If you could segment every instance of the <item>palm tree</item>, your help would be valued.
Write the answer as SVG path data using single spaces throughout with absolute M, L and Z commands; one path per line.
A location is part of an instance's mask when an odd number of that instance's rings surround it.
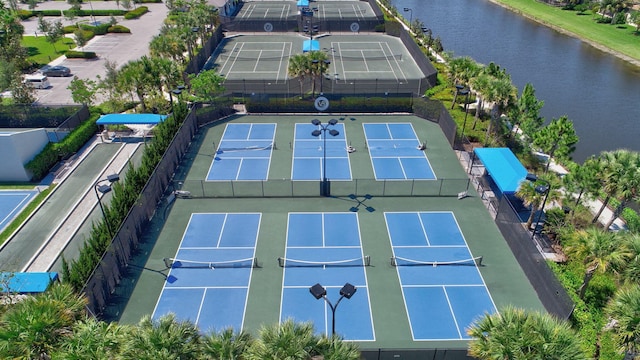
M 356 360 L 360 359 L 360 352 L 358 346 L 352 342 L 344 342 L 340 337 L 336 335 L 329 337 L 322 335 L 317 346 L 317 352 L 321 355 L 323 360 Z
M 631 257 L 630 258 L 625 265 L 624 270 L 624 280 L 628 283 L 636 284 L 640 283 L 640 234 L 634 233 L 628 233 L 625 237 L 625 242 L 631 253 Z
M 475 130 L 478 121 L 483 108 L 484 96 L 483 94 L 488 93 L 490 89 L 491 80 L 491 76 L 481 72 L 479 75 L 471 79 L 470 84 L 471 84 L 471 88 L 474 92 L 478 101 L 475 114 L 474 121 L 472 127 Z
M 250 334 L 243 331 L 235 332 L 232 328 L 228 328 L 218 333 L 214 332 L 203 336 L 203 352 L 207 359 L 214 360 L 239 360 L 244 359 L 244 354 L 251 345 L 253 340 Z
M 468 347 L 468 354 L 481 360 L 506 359 L 548 359 L 581 360 L 587 358 L 581 350 L 579 339 L 568 323 L 559 321 L 547 313 L 531 312 L 511 307 L 506 307 L 496 314 L 486 314 L 467 330 L 468 335 L 473 338 Z
M 302 99 L 304 92 L 304 78 L 307 73 L 308 63 L 308 58 L 303 54 L 297 54 L 290 57 L 287 70 L 289 75 L 293 78 L 298 78 L 299 83 L 300 87 L 300 96 Z
M 73 328 L 73 334 L 61 344 L 60 348 L 51 355 L 53 359 L 81 360 L 83 359 L 108 360 L 117 358 L 122 348 L 123 344 L 132 330 L 130 327 L 116 324 L 99 321 L 93 318 L 90 318 L 83 321 L 76 323 Z
M 638 199 L 640 192 L 640 153 L 625 150 L 624 151 L 620 151 L 621 155 L 618 159 L 619 163 L 618 166 L 622 169 L 623 173 L 618 184 L 618 190 L 615 196 L 619 203 L 615 209 L 613 215 L 605 226 L 606 229 L 609 229 L 613 223 L 620 215 L 628 203 Z
M 569 256 L 574 256 L 579 259 L 584 259 L 583 261 L 586 268 L 582 284 L 578 289 L 579 297 L 583 299 L 590 281 L 596 272 L 602 273 L 619 270 L 631 256 L 633 254 L 624 243 L 620 241 L 619 234 L 606 231 L 593 227 L 588 229 L 577 231 L 565 248 L 565 250 Z
M 618 289 L 613 297 L 607 305 L 604 312 L 613 320 L 613 325 L 608 330 L 613 332 L 615 340 L 619 344 L 621 352 L 626 352 L 635 357 L 640 351 L 640 287 L 637 283 L 632 285 Z
M 318 343 L 318 337 L 314 335 L 313 325 L 309 322 L 305 323 L 296 323 L 292 319 L 288 319 L 282 323 L 270 326 L 262 327 L 259 331 L 259 337 L 251 346 L 248 350 L 246 356 L 246 360 L 308 360 L 313 354 L 314 348 Z
M 502 108 L 505 107 L 514 102 L 517 96 L 517 88 L 512 83 L 509 77 L 498 77 L 492 76 L 489 83 L 488 92 L 484 94 L 487 102 L 493 103 L 491 114 L 491 119 L 487 128 L 485 140 L 486 145 L 488 137 L 491 133 L 491 129 L 494 122 L 497 124 L 500 118 Z
M 71 286 L 67 284 L 57 284 L 43 294 L 33 297 L 29 297 L 9 308 L 0 319 L 0 358 L 7 359 L 49 359 L 52 351 L 58 347 L 72 331 L 74 323 L 85 316 L 84 309 L 86 305 L 86 299 L 75 294 Z
M 183 360 L 198 359 L 200 355 L 200 347 L 201 339 L 197 327 L 193 324 L 187 321 L 178 321 L 174 314 L 168 314 L 155 321 L 148 315 L 142 318 L 138 326 L 132 333 L 125 344 L 124 350 L 121 355 L 121 359 L 128 360 L 170 360 L 179 359 Z
M 524 205 L 530 207 L 530 213 L 525 228 L 530 229 L 536 214 L 543 201 L 544 197 L 546 196 L 548 201 L 552 202 L 559 200 L 561 196 L 561 192 L 557 190 L 559 187 L 556 177 L 546 176 L 540 179 L 545 181 L 537 182 L 523 181 L 516 192 L 516 196 L 523 200 Z M 547 193 L 541 193 L 536 189 L 544 182 L 549 186 Z M 544 212 L 544 208 L 539 210 Z
M 568 167 L 569 172 L 562 178 L 564 187 L 567 192 L 578 194 L 575 200 L 575 205 L 580 204 L 583 194 L 596 193 L 600 188 L 600 183 L 599 179 L 600 173 L 600 162 L 592 156 L 581 165 L 570 161 Z
M 633 153 L 628 150 L 621 149 L 613 151 L 601 153 L 599 157 L 602 169 L 601 178 L 602 187 L 601 190 L 605 193 L 605 197 L 599 210 L 592 220 L 592 223 L 596 223 L 611 199 L 622 192 L 627 184 L 624 182 L 637 173 L 637 154 Z
M 311 51 L 305 54 L 308 58 L 309 70 L 312 80 L 312 97 L 316 98 L 315 97 L 315 89 L 316 79 L 320 78 L 321 82 L 328 69 L 329 65 L 327 62 L 328 56 L 325 52 L 319 51 Z

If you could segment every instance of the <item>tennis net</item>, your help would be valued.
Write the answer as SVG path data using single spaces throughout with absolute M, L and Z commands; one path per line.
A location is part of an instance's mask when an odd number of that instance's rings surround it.
M 290 58 L 290 56 L 276 55 L 261 55 L 257 56 L 237 55 L 232 54 L 228 55 L 220 54 L 217 58 L 224 61 L 228 60 L 235 61 L 279 61 L 286 60 Z M 367 61 L 380 60 L 395 60 L 402 61 L 402 54 L 381 55 L 373 56 L 359 54 L 355 55 L 347 55 L 340 53 L 335 55 L 335 57 L 344 60 L 361 60 L 366 59 Z
M 363 256 L 363 257 L 348 259 L 341 260 L 321 261 L 311 261 L 305 260 L 291 259 L 280 257 L 277 259 L 280 267 L 348 267 L 353 267 L 370 266 L 370 256 Z
M 259 268 L 256 256 L 251 258 L 239 259 L 235 260 L 217 261 L 210 262 L 202 261 L 186 260 L 170 258 L 164 258 L 163 260 L 167 268 L 201 268 L 199 269 L 207 268 L 211 269 L 226 268 Z
M 264 146 L 255 145 L 242 147 L 222 147 L 218 148 L 217 152 L 219 153 L 224 152 L 245 151 L 254 151 L 269 150 L 273 148 L 275 148 L 275 144 L 271 143 L 270 145 Z
M 391 266 L 431 266 L 435 267 L 440 266 L 482 266 L 482 261 L 483 257 L 481 256 L 469 259 L 458 260 L 450 261 L 426 261 L 411 259 L 395 256 L 391 258 Z

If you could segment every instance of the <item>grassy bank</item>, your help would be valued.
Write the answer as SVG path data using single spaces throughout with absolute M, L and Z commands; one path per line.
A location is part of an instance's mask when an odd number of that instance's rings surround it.
M 531 0 L 489 0 L 495 3 L 506 7 L 522 15 L 562 32 L 579 38 L 599 49 L 613 54 L 640 67 L 640 35 L 635 33 L 635 28 L 629 25 L 621 26 L 606 24 L 598 24 L 594 19 L 594 14 L 590 11 L 585 12 L 584 15 L 577 15 L 577 12 L 564 10 Z

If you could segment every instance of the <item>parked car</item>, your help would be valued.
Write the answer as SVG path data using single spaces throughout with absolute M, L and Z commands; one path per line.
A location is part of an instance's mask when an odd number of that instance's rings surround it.
M 38 71 L 42 74 L 51 77 L 63 77 L 70 76 L 71 72 L 69 68 L 64 66 L 59 66 L 61 65 L 55 66 L 45 65 Z
M 50 87 L 51 87 L 51 85 L 49 81 L 47 76 L 43 74 L 33 74 L 31 75 L 26 75 L 24 78 L 23 82 L 32 86 L 36 89 L 46 89 Z

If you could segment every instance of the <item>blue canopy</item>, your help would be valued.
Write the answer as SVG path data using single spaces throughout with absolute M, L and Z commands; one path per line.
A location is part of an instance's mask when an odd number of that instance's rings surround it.
M 309 5 L 309 0 L 298 0 L 297 2 L 297 6 L 300 7 L 308 7 Z
M 0 274 L 0 292 L 19 294 L 41 293 L 47 290 L 52 283 L 58 279 L 58 274 L 55 272 L 4 272 Z
M 303 43 L 303 52 L 315 51 L 319 51 L 320 49 L 320 45 L 318 41 L 316 40 L 305 40 Z
M 114 124 L 119 125 L 131 124 L 144 125 L 154 125 L 159 123 L 166 119 L 167 115 L 151 114 L 109 114 L 101 116 L 97 121 L 96 124 L 101 125 L 110 125 Z
M 488 173 L 498 187 L 502 194 L 516 193 L 521 183 L 527 176 L 527 171 L 509 148 L 475 148 L 475 153 L 484 165 Z

